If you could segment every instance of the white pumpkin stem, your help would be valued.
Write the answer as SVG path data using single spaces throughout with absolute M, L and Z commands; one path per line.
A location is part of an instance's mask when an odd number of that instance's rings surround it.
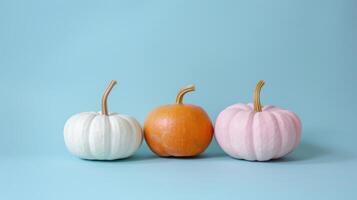
M 176 104 L 183 104 L 183 98 L 186 93 L 190 92 L 195 91 L 195 85 L 190 85 L 186 86 L 182 88 L 181 88 L 176 97 Z
M 117 82 L 118 81 L 112 80 L 106 89 L 102 97 L 102 113 L 103 115 L 107 115 L 108 117 L 108 112 L 107 99 L 111 91 Z
M 254 111 L 257 112 L 262 112 L 262 107 L 260 99 L 260 96 L 261 90 L 265 83 L 263 80 L 260 80 L 257 84 L 255 89 L 254 96 Z

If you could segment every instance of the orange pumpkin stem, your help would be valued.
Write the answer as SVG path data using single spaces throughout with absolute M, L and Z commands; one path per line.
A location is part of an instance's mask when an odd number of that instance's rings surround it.
M 102 113 L 103 115 L 107 115 L 108 117 L 108 111 L 107 100 L 110 93 L 113 88 L 117 82 L 118 81 L 112 80 L 106 89 L 102 97 Z
M 263 80 L 260 80 L 257 84 L 255 89 L 254 96 L 254 111 L 257 112 L 262 112 L 262 107 L 260 99 L 260 96 L 261 90 L 265 83 Z
M 195 91 L 195 85 L 188 85 L 188 86 L 181 88 L 176 97 L 176 104 L 182 104 L 183 102 L 183 98 L 186 93 L 190 92 Z

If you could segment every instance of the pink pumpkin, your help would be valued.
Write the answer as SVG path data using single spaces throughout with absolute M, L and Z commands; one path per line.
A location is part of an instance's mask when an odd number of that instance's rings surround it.
M 230 106 L 221 112 L 216 120 L 215 131 L 215 137 L 222 149 L 229 155 L 235 158 L 253 161 L 267 161 L 267 160 L 280 158 L 294 150 L 300 142 L 301 132 L 301 122 L 298 116 L 294 113 L 288 110 L 272 106 L 262 106 L 260 102 L 260 93 L 261 89 L 264 84 L 264 81 L 259 81 L 256 87 L 254 97 L 254 104 L 237 104 Z

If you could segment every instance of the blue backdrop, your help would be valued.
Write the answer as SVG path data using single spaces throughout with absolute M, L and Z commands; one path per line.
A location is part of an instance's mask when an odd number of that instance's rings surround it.
M 257 198 L 322 199 L 338 199 L 343 195 L 348 199 L 356 199 L 357 135 L 354 129 L 357 97 L 356 93 L 357 55 L 357 0 L 310 0 L 295 1 L 291 0 L 207 1 L 91 1 L 1 0 L 0 5 L 0 114 L 0 199 L 102 199 L 107 198 L 130 199 L 253 199 Z M 85 111 L 98 111 L 103 90 L 112 78 L 119 82 L 109 98 L 109 110 L 132 115 L 142 123 L 150 110 L 162 104 L 173 103 L 178 89 L 187 84 L 196 83 L 197 91 L 186 96 L 185 102 L 201 105 L 214 121 L 221 110 L 234 103 L 251 101 L 256 82 L 260 79 L 267 81 L 262 93 L 262 103 L 277 105 L 295 111 L 301 118 L 304 125 L 302 143 L 298 149 L 284 159 L 267 163 L 249 162 L 231 159 L 224 154 L 214 141 L 203 155 L 193 159 L 165 159 L 154 156 L 148 149 L 145 143 L 133 158 L 114 162 L 91 162 L 78 159 L 68 154 L 63 141 L 63 124 L 73 114 Z

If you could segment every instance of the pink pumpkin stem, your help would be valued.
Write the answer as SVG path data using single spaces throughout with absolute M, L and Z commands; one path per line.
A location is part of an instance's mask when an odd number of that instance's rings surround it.
M 261 90 L 265 83 L 263 80 L 260 80 L 257 84 L 255 89 L 254 96 L 254 111 L 257 112 L 262 112 L 262 107 L 260 99 L 260 96 Z

